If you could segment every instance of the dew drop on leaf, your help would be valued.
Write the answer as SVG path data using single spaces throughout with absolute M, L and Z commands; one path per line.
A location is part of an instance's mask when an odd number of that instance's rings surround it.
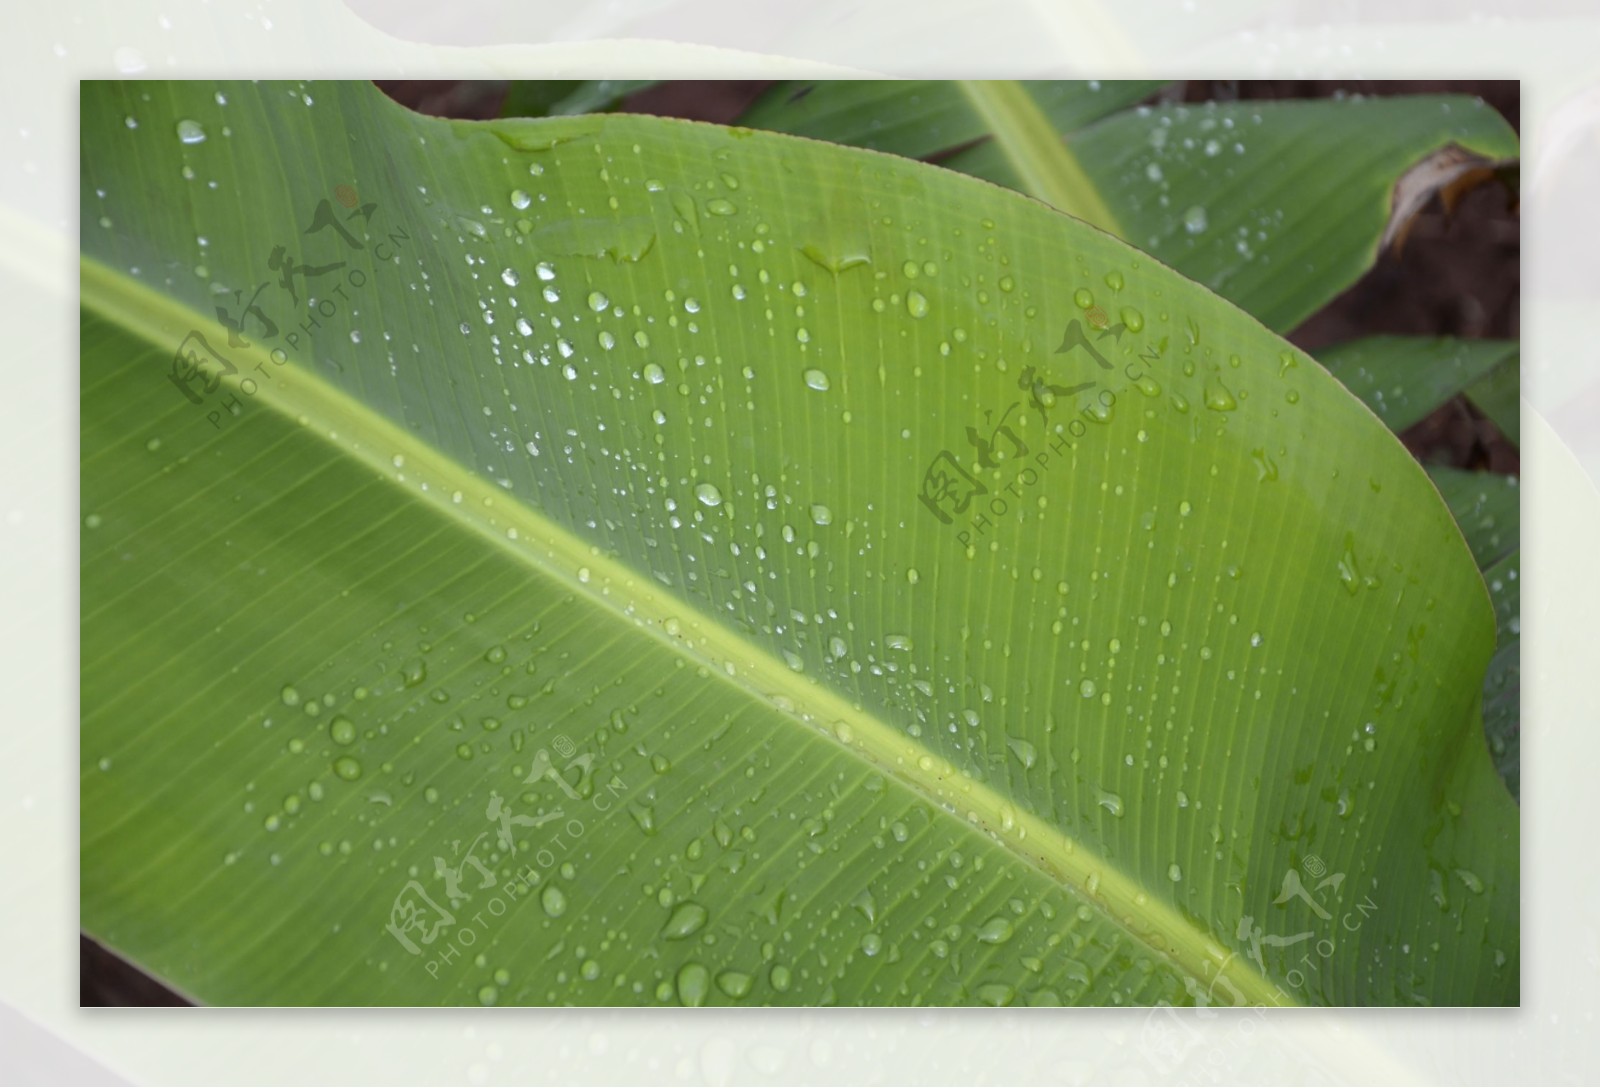
M 340 714 L 331 720 L 329 724 L 329 736 L 334 743 L 343 746 L 348 746 L 356 740 L 357 732 L 354 722 Z
M 661 936 L 668 940 L 678 940 L 688 937 L 702 928 L 708 920 L 708 913 L 704 907 L 691 901 L 687 901 L 678 905 L 661 931 Z
M 689 1007 L 698 1007 L 704 1004 L 709 991 L 710 979 L 708 969 L 697 963 L 690 963 L 683 966 L 677 974 L 676 987 L 679 1000 L 682 1005 Z

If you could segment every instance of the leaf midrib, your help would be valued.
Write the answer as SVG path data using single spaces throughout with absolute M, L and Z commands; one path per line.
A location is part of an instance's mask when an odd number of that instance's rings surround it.
M 1132 938 L 1194 979 L 1228 980 L 1249 1004 L 1285 1005 L 1284 991 L 1143 886 L 1053 825 L 968 776 L 903 732 L 813 679 L 803 676 L 684 599 L 664 595 L 652 581 L 546 518 L 307 369 L 292 356 L 287 363 L 274 363 L 271 383 L 261 383 L 251 399 L 308 428 L 393 483 L 410 485 L 409 493 L 516 559 L 559 581 L 741 691 L 876 767 L 947 813 L 984 831 L 1016 858 L 1088 900 Z M 80 256 L 81 302 L 121 328 L 159 347 L 192 328 L 225 336 L 227 331 L 211 319 L 87 256 Z M 848 723 L 852 742 L 841 741 L 831 723 Z M 267 362 L 267 353 L 254 343 L 240 352 Z M 700 639 L 668 633 L 668 621 Z M 614 588 L 626 594 L 626 607 L 613 596 Z M 590 571 L 587 583 L 576 574 L 581 567 Z M 393 464 L 397 453 L 404 459 L 401 472 Z

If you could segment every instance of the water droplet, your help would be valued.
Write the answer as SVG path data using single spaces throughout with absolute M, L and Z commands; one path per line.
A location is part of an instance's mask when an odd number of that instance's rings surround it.
M 511 191 L 510 200 L 514 208 L 519 210 L 523 210 L 529 207 L 531 203 L 531 199 L 529 195 L 526 191 L 519 189 Z
M 929 310 L 928 299 L 920 292 L 915 290 L 907 291 L 906 300 L 906 309 L 910 316 L 917 319 L 925 317 Z
M 519 282 L 519 276 L 514 270 L 508 267 L 502 270 L 501 277 L 502 281 L 508 286 L 516 286 Z
M 804 376 L 805 384 L 813 390 L 826 391 L 830 388 L 830 382 L 828 376 L 823 371 L 813 368 L 805 371 Z
M 789 989 L 792 982 L 791 970 L 785 965 L 779 964 L 773 966 L 769 974 L 769 980 L 774 990 L 780 992 L 785 992 Z
M 404 665 L 402 672 L 403 683 L 405 687 L 415 687 L 423 683 L 427 675 L 426 665 L 424 660 L 420 658 L 413 658 Z
M 1172 863 L 1167 870 L 1168 879 L 1175 883 L 1182 881 L 1182 874 L 1181 867 L 1176 863 Z
M 181 142 L 187 145 L 194 145 L 205 141 L 207 135 L 200 123 L 187 119 L 179 121 L 176 127 L 177 134 Z
M 1337 563 L 1337 569 L 1342 583 L 1349 594 L 1356 595 L 1362 583 L 1362 577 L 1358 562 L 1354 554 L 1354 541 L 1353 534 L 1347 534 L 1343 553 Z
M 698 963 L 688 963 L 679 970 L 676 980 L 677 993 L 681 1004 L 687 1007 L 698 1007 L 704 1004 L 709 990 L 710 978 L 708 970 Z
M 1231 392 L 1216 375 L 1209 375 L 1206 380 L 1204 392 L 1204 402 L 1207 408 L 1220 412 L 1229 412 L 1237 409 L 1237 401 Z
M 606 311 L 610 304 L 608 296 L 597 290 L 591 292 L 588 296 L 588 304 L 593 311 L 598 313 Z
M 1186 231 L 1191 234 L 1197 234 L 1206 230 L 1208 223 L 1207 213 L 1204 207 L 1196 205 L 1188 208 L 1183 215 L 1183 223 Z
M 1120 818 L 1123 814 L 1124 808 L 1122 798 L 1118 794 L 1108 791 L 1100 791 L 1097 803 L 1112 815 Z
M 1085 698 L 1089 698 L 1095 695 L 1097 688 L 1095 682 L 1089 678 L 1085 678 L 1080 682 L 1079 689 L 1081 695 Z
M 549 884 L 543 890 L 540 897 L 541 906 L 549 917 L 556 918 L 564 914 L 567 908 L 567 898 L 560 888 L 553 884 Z
M 499 995 L 497 987 L 486 984 L 479 989 L 477 993 L 477 998 L 481 1005 L 488 1006 L 492 1006 L 496 1004 Z
M 1086 310 L 1094 305 L 1094 297 L 1091 291 L 1086 288 L 1079 288 L 1074 293 L 1073 299 L 1075 304 L 1081 309 Z
M 985 1004 L 997 1007 L 1003 1007 L 1011 1005 L 1015 999 L 1015 989 L 1010 985 L 1003 983 L 987 983 L 976 987 L 976 996 Z
M 1037 763 L 1037 750 L 1034 744 L 1026 740 L 1008 738 L 1007 746 L 1015 758 L 1020 762 L 1024 769 L 1030 769 Z
M 720 216 L 730 216 L 736 214 L 737 208 L 735 204 L 725 198 L 716 198 L 707 202 L 706 209 L 710 214 Z
M 704 907 L 691 901 L 686 901 L 678 905 L 661 931 L 661 936 L 668 940 L 678 940 L 688 937 L 702 928 L 708 920 L 708 913 Z
M 1456 869 L 1456 875 L 1473 894 L 1481 894 L 1484 890 L 1484 885 L 1482 881 L 1474 872 L 1464 869 Z
M 825 505 L 821 504 L 812 504 L 810 507 L 810 515 L 814 523 L 819 526 L 826 526 L 831 524 L 832 518 L 831 510 Z
M 1114 270 L 1105 274 L 1104 281 L 1115 293 L 1121 291 L 1124 285 L 1124 278 L 1120 272 Z
M 1131 307 L 1125 307 L 1120 312 L 1121 321 L 1126 327 L 1128 331 L 1136 333 L 1142 330 L 1144 326 L 1144 319 L 1140 311 Z
M 870 263 L 870 258 L 862 247 L 846 247 L 835 251 L 837 247 L 826 249 L 813 243 L 808 243 L 801 247 L 801 253 L 814 263 L 836 276 L 850 268 Z
M 1252 456 L 1256 465 L 1258 476 L 1258 482 L 1270 482 L 1278 479 L 1279 473 L 1277 464 L 1264 448 L 1252 449 Z
M 869 957 L 875 956 L 882 950 L 882 939 L 877 933 L 866 933 L 861 939 L 859 946 L 862 952 Z
M 751 976 L 742 972 L 732 971 L 725 971 L 718 974 L 716 978 L 717 987 L 727 996 L 734 999 L 741 999 L 749 993 L 751 986 Z
M 288 707 L 294 707 L 299 705 L 301 700 L 300 694 L 293 685 L 284 685 L 280 692 L 280 699 L 283 704 Z
M 665 372 L 661 366 L 653 362 L 645 365 L 643 369 L 643 377 L 651 384 L 661 384 L 665 382 L 666 378 Z
M 976 931 L 975 937 L 979 942 L 990 944 L 1000 944 L 1006 942 L 1013 936 L 1014 926 L 1008 919 L 996 916 L 985 923 Z
M 715 485 L 708 483 L 701 483 L 695 487 L 695 495 L 702 504 L 708 507 L 716 507 L 721 505 L 723 497 L 720 491 Z
M 336 745 L 347 746 L 355 742 L 357 738 L 357 729 L 353 722 L 340 714 L 329 722 L 329 736 Z
M 340 778 L 346 781 L 353 781 L 359 779 L 362 774 L 362 767 L 358 760 L 349 756 L 344 756 L 336 760 L 333 765 L 333 771 Z

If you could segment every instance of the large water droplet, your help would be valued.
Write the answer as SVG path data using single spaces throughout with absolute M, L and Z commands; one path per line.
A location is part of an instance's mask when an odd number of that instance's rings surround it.
M 688 937 L 702 928 L 708 920 L 708 913 L 704 907 L 696 903 L 687 901 L 678 905 L 661 931 L 661 936 L 668 940 L 678 940 Z
M 679 999 L 682 1005 L 690 1007 L 698 1007 L 704 1004 L 709 991 L 710 979 L 708 970 L 702 964 L 690 963 L 683 966 L 677 974 L 676 986 Z
M 977 940 L 983 943 L 994 944 L 1000 944 L 1009 940 L 1014 932 L 1014 926 L 1008 919 L 996 916 L 987 921 L 977 930 L 975 935 Z
M 347 746 L 355 742 L 357 738 L 357 730 L 353 722 L 349 719 L 341 715 L 335 717 L 329 724 L 329 736 L 336 745 Z
M 725 971 L 718 974 L 716 978 L 717 987 L 727 996 L 734 999 L 741 999 L 747 995 L 751 987 L 751 976 L 742 972 L 734 971 Z
M 1204 400 L 1206 407 L 1212 410 L 1222 412 L 1229 412 L 1237 409 L 1237 402 L 1233 394 L 1221 381 L 1216 375 L 1210 375 L 1206 380 L 1204 392 Z

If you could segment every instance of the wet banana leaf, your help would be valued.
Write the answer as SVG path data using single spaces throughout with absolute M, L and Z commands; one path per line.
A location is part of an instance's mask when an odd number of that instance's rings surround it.
M 624 115 L 459 123 L 412 115 L 364 83 L 85 83 L 82 95 L 81 905 L 84 930 L 194 1000 L 219 1004 L 1515 1003 L 1518 999 L 1518 811 L 1490 765 L 1479 706 L 1496 620 L 1471 553 L 1427 476 L 1375 417 L 1323 369 L 1237 308 L 1143 254 L 1038 202 L 926 164 L 767 133 Z

